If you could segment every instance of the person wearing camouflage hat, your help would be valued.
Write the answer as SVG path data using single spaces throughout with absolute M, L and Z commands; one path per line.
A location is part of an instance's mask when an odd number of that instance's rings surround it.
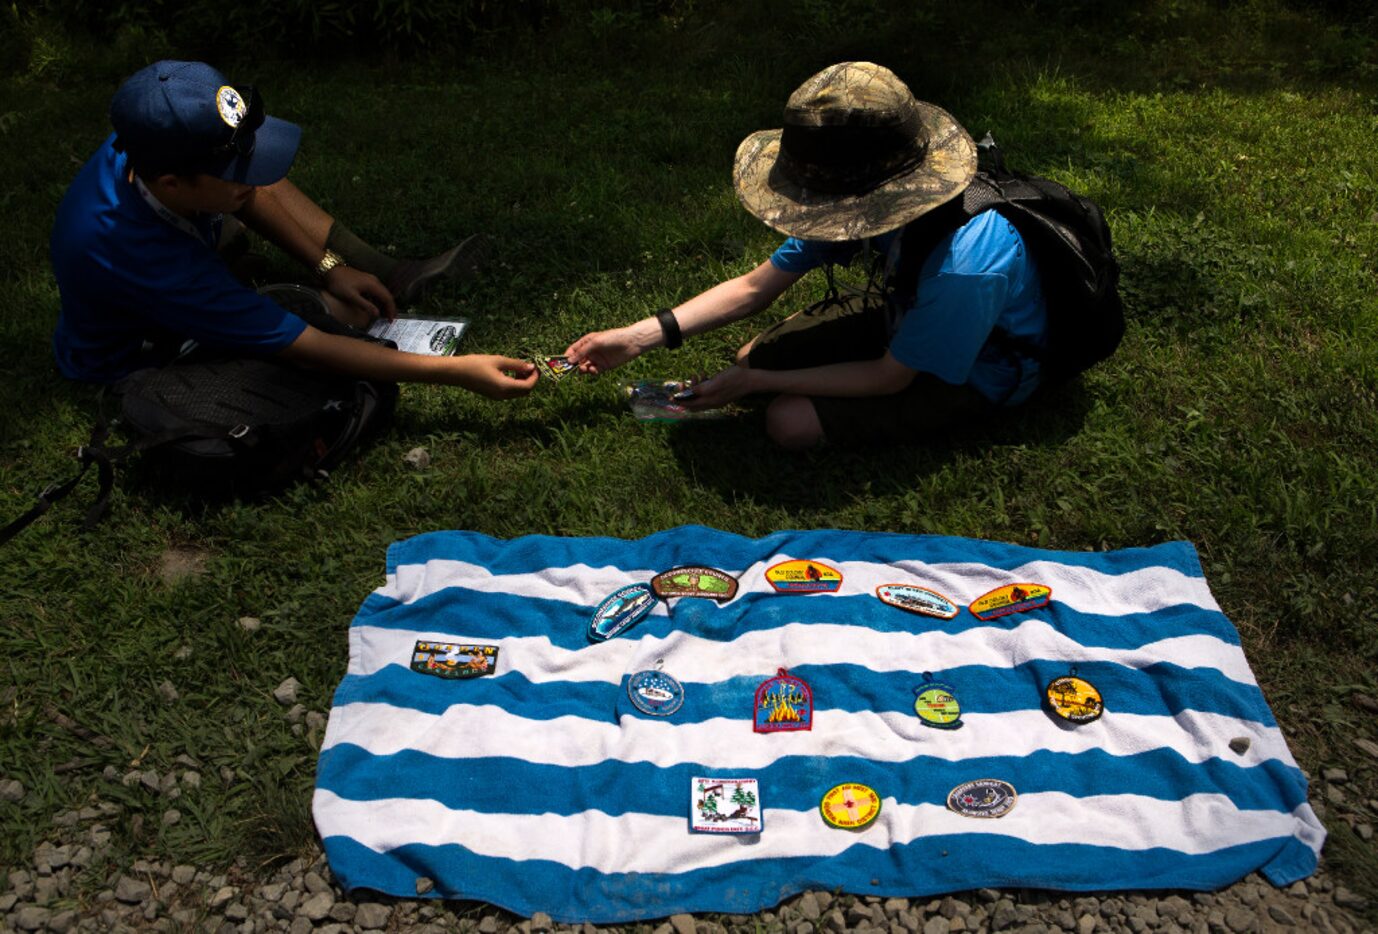
M 330 316 L 361 328 L 382 314 L 394 318 L 397 305 L 415 301 L 430 283 L 463 268 L 474 259 L 475 238 L 427 261 L 398 260 L 377 251 L 338 222 L 286 178 L 299 146 L 301 128 L 266 114 L 256 89 L 233 85 L 213 67 L 200 62 L 158 61 L 125 80 L 112 100 L 110 115 L 114 130 L 78 173 L 60 204 L 51 237 L 52 261 L 61 297 L 61 311 L 53 339 L 55 358 L 66 377 L 111 384 L 136 369 L 167 362 L 191 341 L 211 351 L 277 356 L 287 362 L 371 379 L 455 384 L 498 399 L 527 393 L 538 378 L 530 362 L 495 356 L 437 357 L 407 353 L 317 329 L 288 308 L 237 280 L 219 254 L 230 228 L 241 222 L 314 271 Z
M 812 306 L 772 326 L 739 350 L 736 363 L 684 394 L 686 408 L 716 408 L 753 393 L 775 394 L 767 410 L 767 431 L 784 447 L 803 450 L 825 441 L 840 444 L 920 440 L 947 426 L 976 420 L 1026 400 L 1039 384 L 1038 363 L 1012 350 L 1001 334 L 1036 348 L 1046 343 L 1047 314 L 1039 278 L 1017 230 L 992 210 L 949 232 L 938 230 L 947 206 L 968 186 L 976 172 L 976 147 L 968 133 L 945 110 L 917 99 L 891 70 L 869 62 L 846 62 L 827 67 L 804 82 L 787 100 L 783 128 L 753 133 L 737 149 L 733 175 L 735 191 L 748 211 L 788 238 L 767 261 L 682 303 L 626 327 L 586 334 L 566 351 L 585 373 L 612 369 L 655 347 L 677 348 L 683 337 L 711 330 L 766 309 L 805 272 L 867 254 L 877 256 L 890 301 L 831 301 Z M 940 233 L 909 288 L 904 287 L 903 246 L 921 227 Z

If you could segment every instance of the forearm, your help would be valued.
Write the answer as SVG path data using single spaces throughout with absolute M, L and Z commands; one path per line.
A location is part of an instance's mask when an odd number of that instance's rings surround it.
M 748 273 L 715 285 L 672 309 L 682 335 L 687 337 L 713 330 L 752 315 L 767 307 L 798 278 L 797 274 L 781 273 L 767 262 Z M 653 314 L 629 327 L 641 353 L 665 345 L 664 333 L 657 318 Z
M 250 228 L 308 267 L 314 269 L 324 255 L 324 243 L 316 241 L 297 221 L 277 197 L 271 186 L 256 189 L 248 204 L 235 215 Z
M 462 383 L 463 358 L 423 355 L 401 351 L 382 345 L 339 335 L 330 334 L 308 327 L 293 343 L 279 353 L 279 357 L 297 365 L 374 380 L 396 382 Z

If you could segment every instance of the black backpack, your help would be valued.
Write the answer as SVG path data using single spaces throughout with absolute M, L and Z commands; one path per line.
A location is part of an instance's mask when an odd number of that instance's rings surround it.
M 1053 388 L 1112 355 L 1124 335 L 1125 321 L 1118 285 L 1120 268 L 1112 250 L 1110 231 L 1100 208 L 1092 201 L 1051 180 L 1006 169 L 1001 152 L 988 134 L 980 144 L 980 169 L 963 194 L 906 226 L 903 236 L 899 266 L 886 285 L 892 300 L 912 306 L 921 266 L 940 240 L 985 210 L 995 210 L 1016 227 L 1038 268 L 1047 306 L 1048 326 L 1046 347 L 1040 347 L 996 330 L 991 339 L 997 344 L 1040 362 L 1042 389 Z
M 76 452 L 80 469 L 73 477 L 42 490 L 34 507 L 0 531 L 2 545 L 71 491 L 92 465 L 98 467 L 99 491 L 81 527 L 88 530 L 102 518 L 113 486 L 114 467 L 138 453 L 160 484 L 207 500 L 278 490 L 298 480 L 322 480 L 361 442 L 381 432 L 391 421 L 398 393 L 396 384 L 303 370 L 271 359 L 228 357 L 196 360 L 194 356 L 162 366 L 137 370 L 111 388 L 120 405 L 120 414 L 113 426 L 101 415 L 89 441 Z M 330 318 L 315 293 L 299 287 L 274 286 L 263 291 L 322 330 L 379 342 Z M 110 444 L 112 428 L 120 427 L 130 440 L 122 445 Z

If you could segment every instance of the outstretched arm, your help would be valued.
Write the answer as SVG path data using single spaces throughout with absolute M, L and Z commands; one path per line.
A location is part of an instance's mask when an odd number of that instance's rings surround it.
M 535 366 L 529 362 L 495 355 L 431 356 L 410 353 L 344 336 L 329 334 L 309 326 L 294 341 L 278 353 L 281 358 L 298 365 L 372 379 L 402 382 L 419 382 L 455 385 L 494 399 L 507 399 L 527 395 L 539 378 Z
M 767 261 L 745 274 L 721 283 L 688 300 L 673 310 L 682 334 L 686 337 L 708 331 L 748 316 L 766 308 L 802 275 L 783 272 Z M 587 334 L 571 344 L 566 353 L 583 371 L 594 373 L 615 368 L 649 350 L 664 345 L 664 336 L 657 317 L 651 316 L 625 327 Z

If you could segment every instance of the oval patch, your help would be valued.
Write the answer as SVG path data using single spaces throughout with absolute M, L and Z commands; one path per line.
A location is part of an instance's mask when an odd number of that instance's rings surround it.
M 925 725 L 942 729 L 954 729 L 961 726 L 960 715 L 960 706 L 950 687 L 945 684 L 934 682 L 915 688 L 915 712 Z
M 660 670 L 649 669 L 635 673 L 628 681 L 627 691 L 631 702 L 635 708 L 646 714 L 653 716 L 667 717 L 672 715 L 680 709 L 683 704 L 685 695 L 683 686 L 674 678 Z
M 703 566 L 684 566 L 665 571 L 652 579 L 652 586 L 657 596 L 663 599 L 674 597 L 701 597 L 713 599 L 721 602 L 730 600 L 737 594 L 738 580 L 723 571 Z
M 647 584 L 640 583 L 624 587 L 614 592 L 599 605 L 590 621 L 588 636 L 591 641 L 604 641 L 619 635 L 638 623 L 650 612 L 657 600 Z
M 895 607 L 922 615 L 951 620 L 959 611 L 958 607 L 946 597 L 932 590 L 914 585 L 900 583 L 882 584 L 876 588 L 876 595 L 882 602 Z
M 861 830 L 873 823 L 880 814 L 882 803 L 878 794 L 867 785 L 856 783 L 844 783 L 835 786 L 825 793 L 820 802 L 820 812 L 825 822 L 836 829 Z
M 969 609 L 979 619 L 986 621 L 1049 605 L 1052 589 L 1044 585 L 1029 583 L 1004 585 L 989 592 L 971 603 Z
M 1070 722 L 1079 724 L 1091 722 L 1099 718 L 1104 711 L 1102 696 L 1096 687 L 1084 679 L 1070 675 L 1055 679 L 1046 687 L 1046 694 L 1050 708 L 1056 715 Z
M 1017 794 L 1013 786 L 1007 782 L 995 779 L 980 779 L 961 784 L 950 792 L 947 799 L 947 808 L 963 816 L 981 818 L 999 818 L 1010 812 L 1017 802 Z
M 841 572 L 821 562 L 810 560 L 795 559 L 782 562 L 770 567 L 765 573 L 766 579 L 777 592 L 799 593 L 837 592 L 840 588 L 843 578 Z

